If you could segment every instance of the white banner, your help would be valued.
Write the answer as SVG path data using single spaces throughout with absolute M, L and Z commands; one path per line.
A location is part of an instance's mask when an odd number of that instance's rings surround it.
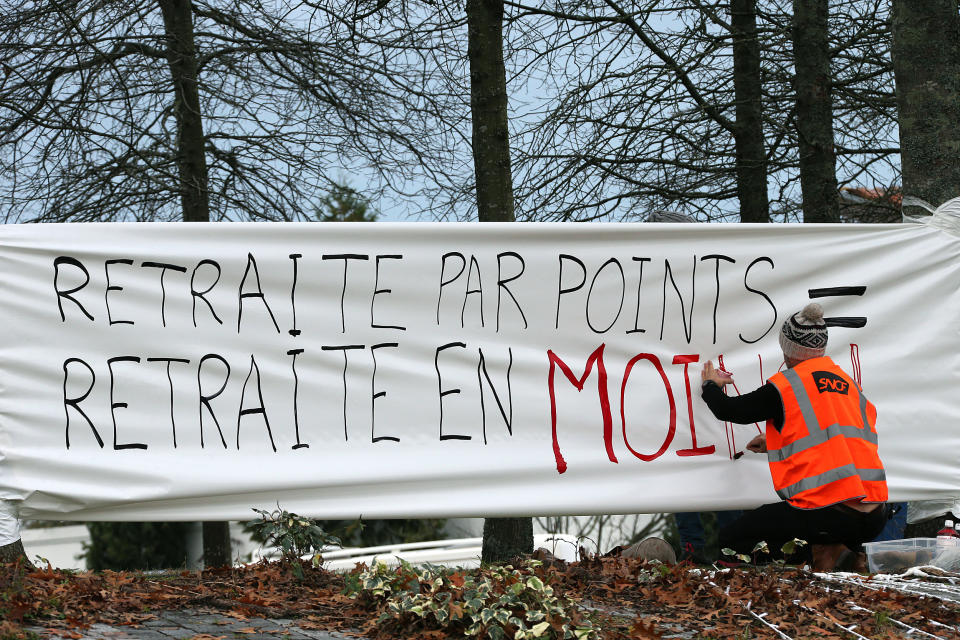
M 758 387 L 783 364 L 776 337 L 783 320 L 813 299 L 847 326 L 831 328 L 827 354 L 858 380 L 879 411 L 878 431 L 893 500 L 941 498 L 960 494 L 960 296 L 960 241 L 945 232 L 917 225 L 471 224 L 215 224 L 8 225 L 0 229 L 3 333 L 0 340 L 0 498 L 18 501 L 22 518 L 135 520 L 248 519 L 252 508 L 280 506 L 302 514 L 332 518 L 627 513 L 744 507 L 776 500 L 763 455 L 734 456 L 763 425 L 730 426 L 714 419 L 698 395 L 704 361 L 721 357 L 741 393 Z

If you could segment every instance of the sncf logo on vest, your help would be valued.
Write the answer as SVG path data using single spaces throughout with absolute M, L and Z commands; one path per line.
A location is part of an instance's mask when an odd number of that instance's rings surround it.
M 815 371 L 812 375 L 820 393 L 829 392 L 833 393 L 848 394 L 849 383 L 841 377 L 831 372 L 823 371 Z

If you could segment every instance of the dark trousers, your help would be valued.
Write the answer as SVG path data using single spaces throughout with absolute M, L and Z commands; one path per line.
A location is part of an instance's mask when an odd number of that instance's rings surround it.
M 680 540 L 681 552 L 688 551 L 687 547 L 688 543 L 696 553 L 702 553 L 705 546 L 705 532 L 700 512 L 676 512 L 674 516 Z M 716 525 L 718 531 L 732 523 L 744 513 L 740 510 L 716 511 Z
M 863 542 L 872 541 L 883 529 L 887 520 L 887 511 L 884 505 L 867 514 L 841 504 L 818 509 L 798 509 L 785 502 L 764 505 L 744 513 L 742 517 L 719 531 L 719 547 L 733 549 L 738 553 L 750 555 L 758 542 L 766 541 L 772 558 L 782 558 L 781 548 L 785 543 L 795 538 L 806 541 L 808 545 L 801 555 L 809 554 L 809 545 L 842 543 L 852 550 L 859 551 Z M 765 558 L 761 555 L 754 559 L 761 560 Z

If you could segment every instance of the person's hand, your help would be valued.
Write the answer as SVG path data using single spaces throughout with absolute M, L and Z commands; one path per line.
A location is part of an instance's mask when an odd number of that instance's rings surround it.
M 718 369 L 713 366 L 712 361 L 708 360 L 704 365 L 701 374 L 702 381 L 711 381 L 721 387 L 733 381 L 733 379 L 731 375 Z
M 767 453 L 766 438 L 765 434 L 759 434 L 752 439 L 746 446 L 747 450 L 757 453 Z

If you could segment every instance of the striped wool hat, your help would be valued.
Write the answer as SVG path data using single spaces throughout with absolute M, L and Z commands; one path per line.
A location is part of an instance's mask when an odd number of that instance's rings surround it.
M 799 312 L 787 319 L 782 326 L 779 341 L 785 357 L 800 361 L 824 356 L 828 338 L 828 330 L 823 318 L 823 309 L 818 303 L 810 303 Z

